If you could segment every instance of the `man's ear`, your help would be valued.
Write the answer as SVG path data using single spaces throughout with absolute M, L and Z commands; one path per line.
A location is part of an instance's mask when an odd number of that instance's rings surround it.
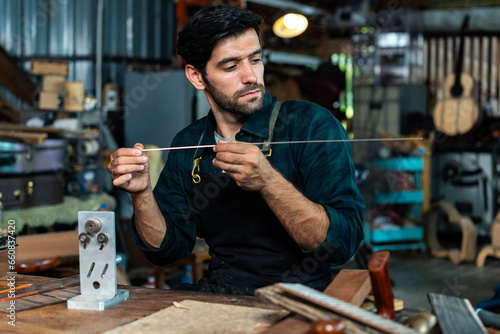
M 197 90 L 203 90 L 206 88 L 201 72 L 196 69 L 191 65 L 189 65 L 189 64 L 185 66 L 185 73 L 187 78 Z

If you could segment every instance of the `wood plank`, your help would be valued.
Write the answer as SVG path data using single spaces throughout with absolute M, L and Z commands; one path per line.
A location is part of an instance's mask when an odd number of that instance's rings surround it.
M 4 137 L 23 140 L 25 143 L 36 144 L 40 144 L 44 142 L 44 140 L 48 137 L 47 133 L 38 133 L 30 132 L 32 133 L 22 132 L 4 131 L 0 131 L 0 137 Z
M 57 257 L 72 256 L 79 255 L 78 233 L 77 229 L 72 231 L 68 231 L 48 233 L 18 236 L 17 239 L 18 246 L 16 249 L 16 262 L 20 263 Z
M 367 270 L 345 269 L 340 271 L 334 279 L 324 291 L 325 294 L 360 307 L 372 289 L 369 272 Z M 275 334 L 279 333 L 300 334 L 305 334 L 310 332 L 311 323 L 299 316 L 293 316 L 285 319 L 262 333 L 265 334 Z
M 55 75 L 67 77 L 69 74 L 69 62 L 63 61 L 39 60 L 32 60 L 30 64 L 30 74 L 45 76 L 43 75 Z
M 208 334 L 231 333 L 251 333 L 268 327 L 289 313 L 285 311 L 273 310 L 221 304 L 202 302 L 191 300 L 183 300 L 176 304 L 144 318 L 117 328 L 106 333 L 111 334 L 161 333 L 167 332 L 175 334 L 188 333 L 204 333 Z
M 290 334 L 309 334 L 311 327 L 311 323 L 306 319 L 298 315 L 293 315 L 281 321 L 270 328 L 260 334 L 281 334 L 285 333 Z
M 8 102 L 2 99 L 2 97 L 0 94 L 0 119 L 4 120 L 5 122 L 18 123 L 21 121 L 21 116 L 18 110 Z
M 78 286 L 68 288 L 56 290 L 35 295 L 15 299 L 15 308 L 16 312 L 24 311 L 55 304 L 60 303 L 66 302 L 67 299 L 74 297 L 80 294 L 80 287 Z M 9 313 L 8 307 L 10 306 L 10 301 L 4 301 L 0 303 L 0 312 Z
M 4 130 L 8 131 L 15 130 L 13 131 L 33 132 L 54 133 L 60 133 L 65 131 L 64 129 L 52 127 L 32 127 L 15 124 L 0 122 L 0 130 Z
M 443 334 L 467 333 L 470 334 L 486 334 L 487 332 L 468 299 L 464 299 L 456 297 L 433 293 L 429 293 L 428 298 L 434 313 L 438 319 L 438 322 Z
M 385 331 L 380 331 L 372 327 L 345 316 L 345 314 L 340 314 L 327 308 L 323 305 L 319 305 L 313 301 L 304 299 L 291 294 L 289 291 L 284 291 L 282 288 L 282 284 L 276 284 L 273 286 L 269 286 L 262 288 L 256 290 L 256 295 L 260 296 L 284 308 L 297 313 L 313 321 L 318 320 L 341 320 L 345 322 L 348 332 L 358 334 L 365 333 L 376 334 L 385 333 Z M 321 292 L 314 290 L 319 294 L 321 294 Z M 370 312 L 364 310 L 368 315 Z
M 120 326 L 137 320 L 171 306 L 174 301 L 179 302 L 188 299 L 204 302 L 240 306 L 244 306 L 277 310 L 282 310 L 273 304 L 253 296 L 237 296 L 181 291 L 152 289 L 128 286 L 119 286 L 119 289 L 127 289 L 130 294 L 129 299 L 101 312 L 94 311 L 74 310 L 67 309 L 66 303 L 59 303 L 40 308 L 23 311 L 16 314 L 15 327 L 8 325 L 7 321 L 0 321 L 0 333 L 31 333 L 44 334 L 67 333 L 102 333 Z M 24 275 L 17 275 L 16 284 L 43 282 L 51 279 Z
M 98 134 L 93 134 L 86 131 L 73 130 L 69 130 L 55 127 L 32 127 L 19 125 L 10 123 L 0 122 L 0 130 L 11 131 L 19 131 L 31 133 L 32 132 L 46 133 L 55 134 L 65 134 L 84 135 L 88 137 L 96 137 L 97 139 Z
M 9 260 L 8 254 L 9 250 L 8 248 L 9 244 L 9 237 L 10 236 L 7 235 L 0 237 L 0 273 L 4 274 L 10 272 L 9 264 L 8 260 Z
M 324 291 L 325 294 L 359 307 L 366 299 L 372 288 L 370 277 L 368 270 L 345 269 L 340 271 L 339 273 L 328 287 Z
M 25 71 L 20 67 L 16 63 L 9 55 L 3 47 L 0 47 L 0 64 L 3 64 L 0 67 L 0 83 L 15 95 L 32 106 L 34 103 L 36 90 L 36 86 Z
M 364 310 L 348 303 L 326 295 L 316 290 L 301 284 L 283 283 L 278 283 L 273 286 L 277 290 L 282 290 L 285 296 L 292 298 L 298 302 L 307 303 L 304 305 L 314 305 L 323 309 L 329 310 L 346 322 L 348 329 L 351 323 L 355 323 L 358 327 L 363 329 L 364 331 L 389 333 L 394 334 L 416 334 L 415 331 L 400 324 L 382 317 L 369 311 Z M 256 293 L 262 290 L 258 289 Z

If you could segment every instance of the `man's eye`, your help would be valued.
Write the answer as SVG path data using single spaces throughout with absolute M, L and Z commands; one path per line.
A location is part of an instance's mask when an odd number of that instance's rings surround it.
M 262 61 L 261 58 L 254 58 L 256 59 L 252 59 L 251 62 L 256 64 L 261 62 Z
M 228 66 L 223 69 L 228 72 L 232 71 L 236 69 L 236 65 L 230 65 L 232 66 Z

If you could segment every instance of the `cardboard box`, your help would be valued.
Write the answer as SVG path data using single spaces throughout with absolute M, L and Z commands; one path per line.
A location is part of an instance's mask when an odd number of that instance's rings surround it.
M 59 94 L 58 92 L 48 91 L 41 91 L 39 95 L 39 108 L 42 109 L 55 110 L 59 108 L 58 99 L 59 101 Z
M 55 75 L 67 77 L 69 74 L 69 62 L 58 61 L 38 60 L 32 60 L 30 65 L 30 73 L 36 75 Z
M 42 87 L 43 91 L 63 92 L 64 88 L 64 78 L 63 76 L 51 75 L 46 75 L 44 76 L 43 77 L 43 83 Z
M 114 108 L 118 107 L 119 95 L 118 90 L 119 92 L 119 86 L 115 83 L 106 83 L 104 86 L 102 97 L 103 102 L 102 105 L 109 108 Z
M 64 110 L 69 111 L 83 111 L 84 103 L 84 85 L 83 81 L 73 81 L 69 82 L 64 82 Z

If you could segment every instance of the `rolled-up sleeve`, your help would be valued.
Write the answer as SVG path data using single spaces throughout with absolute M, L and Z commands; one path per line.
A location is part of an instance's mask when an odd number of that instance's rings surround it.
M 189 176 L 191 171 L 186 171 L 189 167 L 185 164 L 186 155 L 176 151 L 171 151 L 154 190 L 154 196 L 167 225 L 166 233 L 160 247 L 156 250 L 151 250 L 146 247 L 142 241 L 136 229 L 134 217 L 131 220 L 131 236 L 135 245 L 144 252 L 145 256 L 153 263 L 159 265 L 163 265 L 171 263 L 190 255 L 195 243 L 197 233 L 196 222 L 189 196 L 186 193 L 186 172 Z M 171 146 L 177 146 L 175 138 Z
M 314 143 L 302 145 L 297 148 L 297 163 L 300 176 L 299 187 L 308 199 L 323 206 L 330 221 L 328 232 L 325 241 L 317 248 L 303 252 L 316 252 L 321 249 L 329 255 L 327 261 L 334 265 L 338 265 L 344 263 L 351 258 L 358 248 L 364 237 L 362 221 L 365 207 L 365 203 L 357 187 L 354 167 L 351 156 L 351 144 L 347 141 L 342 142 Z M 347 140 L 348 138 L 342 125 L 328 110 L 321 108 L 316 108 L 314 112 L 310 112 L 308 126 L 301 129 L 305 140 Z

